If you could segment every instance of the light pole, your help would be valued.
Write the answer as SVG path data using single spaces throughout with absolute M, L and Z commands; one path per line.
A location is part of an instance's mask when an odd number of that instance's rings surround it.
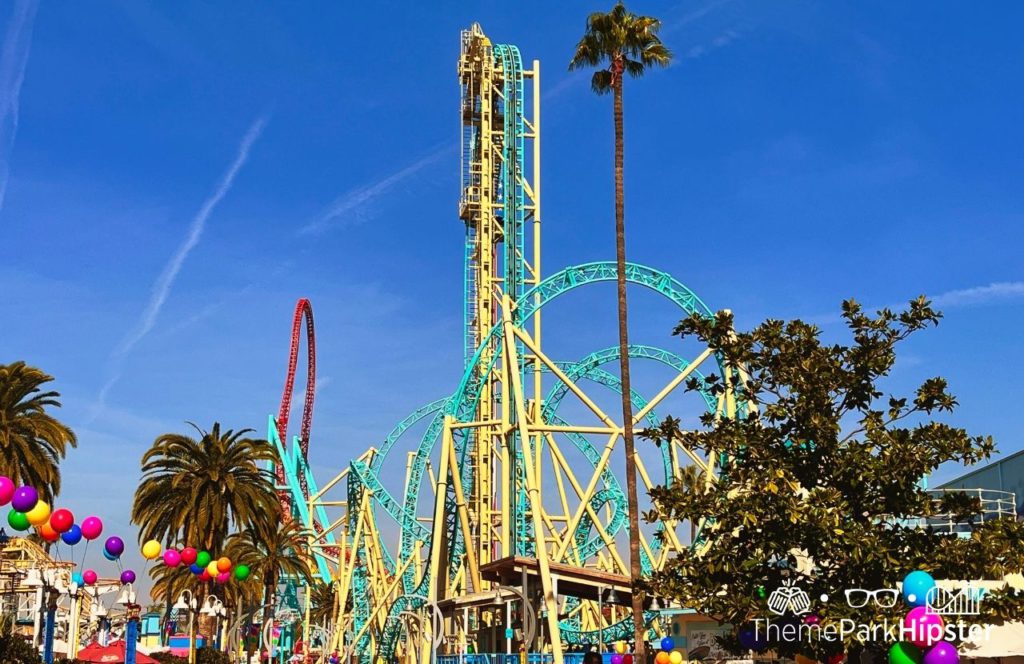
M 194 622 L 194 615 L 198 605 L 197 601 L 194 595 L 191 591 L 186 589 L 180 593 L 177 601 L 172 608 L 176 610 L 182 610 L 187 611 L 188 615 L 189 631 L 189 645 L 188 664 L 195 664 L 195 658 L 196 652 L 195 645 Z
M 220 649 L 220 639 L 219 635 L 221 618 L 226 614 L 226 611 L 223 602 L 218 598 L 213 595 L 209 595 L 205 598 L 203 606 L 199 613 L 216 619 L 215 627 L 210 636 L 215 648 Z
M 136 592 L 134 591 L 131 582 L 123 585 L 122 591 L 118 599 L 118 603 L 125 607 L 126 611 L 125 642 L 125 664 L 136 664 L 136 652 L 138 637 L 139 607 L 136 603 Z

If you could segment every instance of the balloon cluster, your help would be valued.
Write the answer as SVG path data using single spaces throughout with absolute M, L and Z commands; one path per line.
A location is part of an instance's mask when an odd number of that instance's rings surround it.
M 228 583 L 232 577 L 239 581 L 245 581 L 250 576 L 251 570 L 246 564 L 234 564 L 226 555 L 215 560 L 209 552 L 191 547 L 186 547 L 179 550 L 169 548 L 163 551 L 162 560 L 165 565 L 173 569 L 184 564 L 200 581 L 207 582 L 212 580 L 221 585 Z M 161 544 L 155 540 L 150 540 L 143 544 L 142 551 L 144 557 L 148 560 L 153 560 L 161 556 Z
M 624 641 L 619 641 L 615 643 L 614 649 L 615 651 L 611 658 L 612 664 L 633 664 L 633 655 L 628 652 L 628 644 Z
M 925 571 L 919 570 L 910 573 L 904 578 L 902 592 L 903 599 L 910 608 L 903 620 L 903 635 L 909 635 L 909 640 L 897 642 L 890 647 L 888 654 L 889 664 L 959 664 L 959 654 L 955 646 L 943 639 L 945 632 L 945 625 L 941 616 L 931 610 L 927 603 L 928 594 L 937 586 L 934 578 Z
M 681 652 L 675 650 L 675 643 L 671 636 L 664 636 L 660 642 L 660 649 L 655 658 L 656 664 L 681 664 L 683 660 L 683 656 Z
M 103 531 L 103 522 L 98 516 L 88 516 L 79 525 L 70 510 L 63 508 L 52 510 L 50 505 L 39 497 L 39 493 L 35 488 L 28 486 L 17 487 L 9 477 L 0 476 L 0 507 L 10 504 L 11 508 L 7 516 L 7 522 L 16 531 L 23 532 L 34 526 L 38 534 L 46 543 L 55 543 L 59 540 L 72 547 L 84 540 L 88 542 L 98 539 Z M 106 560 L 117 561 L 125 549 L 122 538 L 111 536 L 105 542 L 103 553 Z M 97 573 L 90 569 L 72 574 L 72 580 L 79 585 L 94 585 L 98 579 Z M 121 583 L 133 583 L 136 577 L 132 570 L 123 570 L 120 576 Z

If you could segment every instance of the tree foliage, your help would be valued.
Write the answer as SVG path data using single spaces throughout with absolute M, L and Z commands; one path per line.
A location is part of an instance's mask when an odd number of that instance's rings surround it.
M 77 443 L 74 432 L 50 414 L 49 410 L 60 407 L 59 393 L 51 390 L 43 391 L 43 386 L 54 380 L 52 376 L 21 361 L 6 365 L 0 365 L 0 475 L 8 476 L 16 483 L 31 486 L 37 489 L 44 500 L 51 503 L 61 489 L 60 463 L 65 457 L 69 447 L 74 448 Z
M 842 315 L 853 341 L 847 345 L 825 343 L 817 326 L 800 321 L 768 320 L 747 333 L 735 331 L 731 314 L 721 312 L 712 319 L 696 316 L 683 320 L 674 331 L 677 336 L 698 338 L 719 354 L 727 373 L 745 376 L 736 389 L 742 416 L 732 420 L 706 415 L 696 431 L 682 431 L 679 419 L 670 418 L 643 434 L 660 445 L 672 440 L 722 460 L 720 479 L 706 486 L 691 479 L 653 490 L 652 498 L 663 516 L 703 524 L 697 544 L 671 561 L 650 582 L 652 591 L 736 627 L 767 615 L 764 594 L 791 581 L 807 592 L 824 623 L 850 618 L 859 622 L 898 620 L 907 609 L 900 603 L 887 611 L 870 602 L 863 609 L 851 609 L 843 598 L 845 589 L 895 588 L 908 572 L 923 568 L 939 579 L 1002 579 L 1024 567 L 1024 523 L 1007 519 L 981 520 L 981 502 L 961 494 L 938 495 L 925 489 L 921 480 L 945 463 L 973 464 L 989 457 L 995 449 L 991 437 L 971 434 L 947 421 L 958 405 L 942 377 L 927 378 L 911 396 L 886 395 L 881 384 L 894 368 L 897 346 L 916 332 L 938 324 L 940 316 L 922 296 L 901 313 L 884 309 L 871 316 L 852 300 L 843 304 Z M 986 595 L 978 621 L 996 623 L 1024 614 L 1024 596 L 1009 588 Z M 969 537 L 958 537 L 935 526 L 940 515 L 974 524 Z M 726 389 L 722 377 L 707 377 L 716 396 Z M 842 646 L 820 643 L 817 654 L 833 652 Z M 797 649 L 783 645 L 781 653 Z

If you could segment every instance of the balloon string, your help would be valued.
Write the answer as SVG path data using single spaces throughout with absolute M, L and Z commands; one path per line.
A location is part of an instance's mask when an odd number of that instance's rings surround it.
M 87 538 L 82 557 L 82 562 L 81 564 L 84 570 L 86 564 L 86 560 L 88 552 L 90 542 Z

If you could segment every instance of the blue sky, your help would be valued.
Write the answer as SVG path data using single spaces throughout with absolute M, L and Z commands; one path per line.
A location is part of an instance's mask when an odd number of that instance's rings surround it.
M 0 294 L 8 312 L 0 331 L 4 362 L 22 358 L 55 375 L 66 405 L 61 413 L 81 439 L 65 464 L 64 502 L 77 513 L 98 512 L 127 540 L 129 507 L 142 453 L 160 432 L 186 430 L 185 420 L 264 430 L 281 394 L 293 301 L 311 297 L 317 318 L 320 380 L 312 457 L 322 478 L 338 470 L 417 406 L 452 391 L 461 370 L 461 224 L 455 212 L 458 193 L 456 63 L 459 30 L 478 20 L 494 40 L 516 44 L 543 68 L 545 270 L 613 257 L 610 101 L 591 95 L 587 74 L 565 71 L 591 3 L 366 3 L 362 6 L 185 2 L 34 3 L 17 0 L 0 6 L 0 238 Z M 927 376 L 944 374 L 963 404 L 954 422 L 995 437 L 1003 453 L 1020 449 L 1016 379 L 1024 299 L 1020 253 L 1024 232 L 1023 44 L 1018 36 L 1024 9 L 1019 3 L 756 2 L 748 0 L 633 2 L 633 10 L 660 15 L 677 63 L 626 90 L 629 258 L 670 271 L 714 308 L 731 308 L 743 326 L 771 317 L 809 317 L 841 340 L 834 313 L 846 296 L 880 307 L 928 293 L 947 312 L 943 325 L 910 342 L 888 386 L 905 391 Z M 562 333 L 593 349 L 614 343 L 612 290 L 598 288 L 566 304 Z M 667 345 L 675 313 L 638 293 L 632 331 L 636 340 Z

